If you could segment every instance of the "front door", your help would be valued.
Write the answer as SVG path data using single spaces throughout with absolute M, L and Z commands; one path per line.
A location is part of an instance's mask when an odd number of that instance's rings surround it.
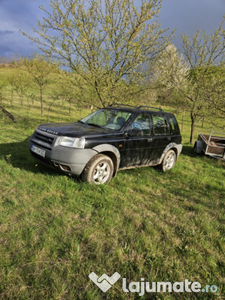
M 141 165 L 150 164 L 152 157 L 152 151 L 153 143 L 154 139 L 152 135 L 150 115 L 146 113 L 142 113 L 137 116 L 128 129 L 127 134 L 125 141 L 124 149 L 122 151 L 123 153 L 120 167 L 125 167 Z

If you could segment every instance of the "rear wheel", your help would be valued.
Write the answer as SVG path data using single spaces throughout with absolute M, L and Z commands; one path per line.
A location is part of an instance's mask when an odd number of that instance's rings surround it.
M 84 170 L 82 174 L 82 180 L 90 183 L 97 184 L 104 184 L 109 182 L 112 177 L 113 173 L 113 163 L 111 159 L 107 156 L 102 154 L 98 154 L 89 161 Z
M 161 165 L 162 171 L 164 172 L 174 167 L 174 166 L 176 162 L 176 154 L 174 150 L 169 150 L 164 157 L 164 158 Z

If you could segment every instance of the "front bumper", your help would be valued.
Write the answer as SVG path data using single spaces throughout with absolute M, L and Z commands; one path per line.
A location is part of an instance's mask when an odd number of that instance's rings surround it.
M 60 170 L 67 174 L 80 175 L 88 162 L 91 158 L 95 156 L 98 152 L 92 149 L 83 149 L 71 148 L 62 146 L 58 146 L 46 147 L 44 143 L 40 143 L 36 140 L 34 135 L 32 135 L 29 140 L 29 148 L 32 155 L 37 159 L 43 163 L 49 166 Z M 43 157 L 31 150 L 33 145 L 44 151 L 45 155 Z

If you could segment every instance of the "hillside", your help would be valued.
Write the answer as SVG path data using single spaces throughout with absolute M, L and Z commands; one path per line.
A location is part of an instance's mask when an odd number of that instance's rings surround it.
M 132 282 L 141 282 L 142 277 L 148 282 L 182 282 L 186 279 L 192 282 L 200 282 L 203 289 L 208 285 L 217 287 L 208 292 L 188 293 L 147 293 L 141 299 L 224 299 L 225 293 L 224 285 L 225 271 L 224 255 L 225 251 L 225 162 L 194 154 L 193 146 L 189 144 L 190 122 L 187 111 L 183 123 L 183 150 L 174 168 L 166 173 L 160 172 L 158 168 L 142 168 L 131 170 L 119 171 L 117 177 L 113 178 L 108 185 L 95 186 L 84 183 L 78 179 L 63 175 L 40 164 L 29 154 L 28 139 L 39 123 L 66 121 L 76 121 L 91 112 L 89 107 L 81 108 L 60 98 L 55 100 L 51 97 L 57 89 L 57 82 L 47 88 L 44 95 L 45 115 L 41 117 L 37 91 L 33 87 L 28 89 L 28 95 L 34 94 L 33 98 L 24 96 L 22 106 L 20 97 L 14 92 L 13 98 L 9 85 L 1 89 L 1 104 L 15 116 L 18 123 L 14 123 L 0 111 L 0 292 L 0 299 L 111 299 L 139 299 L 138 292 L 123 292 L 121 279 L 105 294 L 87 277 L 92 271 L 101 276 L 104 272 L 110 276 L 117 272 L 127 280 L 127 286 Z M 17 73 L 16 69 L 0 68 L 0 82 L 4 81 L 8 74 Z M 179 108 L 162 107 L 175 113 L 181 126 L 183 111 Z M 196 137 L 199 131 L 209 132 L 211 124 L 197 124 Z

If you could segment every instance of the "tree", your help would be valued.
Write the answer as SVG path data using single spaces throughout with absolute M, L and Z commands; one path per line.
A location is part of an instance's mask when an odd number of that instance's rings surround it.
M 176 108 L 179 103 L 183 107 L 184 105 L 182 101 L 178 95 L 179 91 L 186 88 L 188 83 L 187 77 L 188 71 L 189 73 L 189 68 L 182 54 L 180 54 L 176 47 L 170 43 L 165 49 L 165 50 L 160 53 L 154 64 L 150 66 L 149 71 L 150 76 L 149 81 L 152 86 L 156 89 L 158 101 L 162 104 L 168 104 L 176 106 Z
M 48 85 L 53 82 L 53 78 L 52 75 L 53 73 L 58 71 L 58 69 L 57 65 L 49 61 L 47 61 L 41 56 L 37 55 L 32 58 L 25 58 L 21 59 L 20 64 L 20 66 L 28 72 L 35 85 L 39 88 L 40 96 L 41 112 L 41 116 L 45 115 L 44 114 L 43 93 L 44 90 L 47 86 Z
M 84 80 L 80 84 L 84 82 L 92 90 L 93 98 L 97 99 L 96 105 L 104 106 L 120 97 L 121 81 L 125 80 L 128 87 L 135 87 L 135 93 L 143 91 L 143 86 L 139 85 L 143 82 L 143 77 L 146 75 L 142 67 L 148 62 L 154 60 L 158 53 L 164 49 L 168 40 L 163 36 L 167 30 L 162 30 L 158 21 L 154 21 L 154 18 L 158 16 L 162 0 L 142 0 L 140 6 L 136 7 L 133 0 L 51 0 L 51 11 L 47 11 L 42 5 L 41 9 L 47 15 L 43 19 L 43 21 L 38 23 L 38 29 L 34 31 L 37 37 L 31 37 L 24 33 L 27 36 L 33 41 L 37 43 L 39 47 L 46 55 L 60 59 L 65 65 L 81 76 Z M 127 88 L 125 98 L 129 96 L 130 90 L 131 89 Z
M 180 54 L 176 47 L 172 44 L 169 44 L 166 48 L 159 56 L 156 62 L 154 70 L 154 76 L 153 78 L 156 83 L 157 84 L 168 90 L 180 89 L 187 85 L 187 80 L 186 78 L 189 68 L 182 54 Z
M 13 93 L 15 91 L 20 98 L 20 103 L 22 107 L 23 104 L 23 98 L 26 94 L 26 92 L 29 86 L 30 82 L 29 78 L 25 72 L 23 71 L 19 71 L 18 69 L 17 75 L 13 74 L 8 77 L 8 81 L 12 88 Z
M 186 89 L 180 89 L 190 113 L 191 125 L 190 142 L 193 144 L 195 124 L 202 118 L 215 114 L 215 100 L 216 102 L 217 108 L 224 107 L 224 100 L 219 97 L 215 99 L 216 95 L 220 94 L 222 86 L 221 83 L 221 75 L 220 68 L 224 66 L 225 52 L 225 30 L 223 29 L 224 19 L 219 27 L 219 29 L 214 31 L 213 35 L 208 35 L 204 32 L 201 34 L 199 30 L 194 36 L 189 37 L 184 34 L 182 37 L 182 47 L 184 56 L 189 65 L 190 69 L 188 77 L 189 83 Z M 215 67 L 217 68 L 217 73 L 216 71 Z
M 2 81 L 4 82 L 0 82 L 0 102 L 2 106 L 3 104 L 3 90 L 6 85 L 6 81 Z
M 204 89 L 205 99 L 206 99 L 211 113 L 209 117 L 210 123 L 215 126 L 224 129 L 225 123 L 224 125 L 225 105 L 225 66 L 214 66 L 208 69 L 210 70 L 208 71 L 209 75 L 207 79 L 207 84 L 205 90 Z M 216 119 L 215 117 L 216 114 Z

